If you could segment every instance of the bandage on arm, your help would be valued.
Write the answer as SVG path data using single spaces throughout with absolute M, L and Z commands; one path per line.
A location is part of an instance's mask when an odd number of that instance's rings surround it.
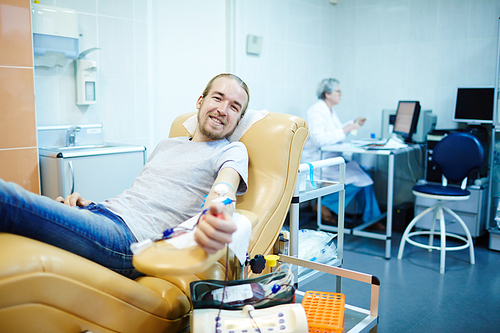
M 232 168 L 227 168 L 221 169 L 206 199 L 205 203 L 204 208 L 208 208 L 213 204 L 213 200 L 219 197 L 219 194 L 214 189 L 219 185 L 226 185 L 228 190 L 225 196 L 233 200 L 236 200 L 235 192 L 239 186 L 240 180 L 240 176 L 238 172 Z M 234 213 L 234 205 L 226 205 L 225 208 L 226 212 L 230 213 Z

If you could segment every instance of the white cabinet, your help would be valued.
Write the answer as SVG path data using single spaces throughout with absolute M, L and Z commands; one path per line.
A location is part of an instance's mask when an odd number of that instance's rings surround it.
M 98 202 L 116 196 L 132 185 L 134 180 L 142 169 L 146 158 L 146 149 L 142 146 L 120 146 L 115 147 L 95 149 L 94 151 L 78 149 L 62 152 L 55 149 L 39 149 L 40 160 L 41 186 L 42 195 L 52 198 L 69 195 L 73 192 L 78 192 L 86 199 Z

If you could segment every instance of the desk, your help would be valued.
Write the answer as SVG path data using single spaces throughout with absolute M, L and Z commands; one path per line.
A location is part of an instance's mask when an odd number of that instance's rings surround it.
M 351 229 L 344 228 L 344 232 L 347 234 L 377 239 L 385 241 L 385 258 L 390 260 L 391 256 L 392 220 L 393 218 L 394 188 L 394 163 L 395 155 L 406 153 L 413 150 L 420 149 L 420 145 L 408 145 L 407 147 L 395 149 L 372 149 L 368 150 L 346 143 L 342 143 L 321 148 L 321 158 L 324 152 L 332 152 L 366 154 L 388 156 L 388 170 L 387 193 L 387 212 L 381 216 L 386 216 L 386 233 L 382 234 L 373 232 L 363 231 L 368 227 L 378 221 L 371 221 Z M 318 228 L 320 229 L 337 232 L 338 228 L 332 226 L 321 224 L 321 214 L 318 214 Z M 322 210 L 318 207 L 318 212 Z M 320 200 L 318 200 L 319 205 L 320 206 Z

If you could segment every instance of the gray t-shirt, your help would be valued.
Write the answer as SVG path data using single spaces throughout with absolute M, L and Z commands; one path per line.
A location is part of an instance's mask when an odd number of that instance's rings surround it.
M 230 167 L 237 171 L 242 179 L 236 192 L 240 195 L 246 192 L 248 176 L 248 156 L 246 148 L 242 142 L 230 142 L 225 139 L 211 142 L 191 142 L 188 137 L 163 139 L 153 151 L 143 169 L 130 188 L 114 198 L 106 200 L 101 204 L 122 218 L 139 241 L 155 236 L 168 228 L 174 227 L 200 212 L 204 196 L 208 194 L 219 172 L 223 168 Z

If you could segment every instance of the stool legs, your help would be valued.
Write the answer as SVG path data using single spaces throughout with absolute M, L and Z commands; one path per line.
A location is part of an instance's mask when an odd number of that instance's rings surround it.
M 440 222 L 440 241 L 441 239 L 440 246 L 440 274 L 444 274 L 445 272 L 446 249 L 446 235 L 445 222 L 443 210 L 441 205 L 439 205 L 439 213 L 438 211 Z M 431 234 L 430 236 L 431 238 L 435 235 Z
M 434 235 L 435 225 L 436 220 L 440 211 L 439 209 L 434 209 L 433 217 L 431 223 L 429 239 L 429 246 L 432 247 L 434 238 L 433 235 Z M 431 252 L 433 248 L 429 248 L 428 251 Z
M 467 226 L 460 216 L 449 208 L 443 205 L 439 200 L 436 204 L 426 209 L 415 217 L 410 223 L 405 230 L 402 237 L 398 253 L 398 259 L 402 259 L 404 249 L 406 242 L 418 247 L 427 248 L 429 252 L 435 249 L 440 250 L 440 273 L 444 275 L 445 269 L 446 255 L 446 251 L 451 251 L 469 248 L 470 260 L 471 264 L 475 264 L 473 241 Z M 451 215 L 463 228 L 466 234 L 466 238 L 461 236 L 449 233 L 446 233 L 444 211 Z M 431 212 L 434 211 L 430 231 L 421 231 L 411 232 L 412 229 L 423 216 Z M 435 225 L 436 219 L 439 219 L 440 227 L 439 233 L 440 235 L 440 247 L 433 246 L 433 240 L 435 233 Z M 460 246 L 446 247 L 446 238 L 447 236 L 456 238 L 466 243 Z M 429 241 L 428 245 L 420 243 L 409 238 L 418 235 L 429 235 Z
M 443 206 L 443 209 L 451 215 L 460 223 L 464 230 L 466 234 L 467 239 L 467 243 L 469 246 L 470 258 L 470 262 L 471 264 L 475 264 L 475 260 L 474 249 L 473 241 L 469 230 L 466 224 L 465 223 L 454 211 L 447 207 Z
M 425 215 L 431 211 L 435 209 L 435 205 L 433 205 L 420 213 L 415 217 L 413 219 L 407 227 L 404 232 L 401 241 L 398 253 L 398 259 L 402 259 L 402 257 L 404 250 L 405 244 L 408 239 L 408 235 L 416 223 Z

